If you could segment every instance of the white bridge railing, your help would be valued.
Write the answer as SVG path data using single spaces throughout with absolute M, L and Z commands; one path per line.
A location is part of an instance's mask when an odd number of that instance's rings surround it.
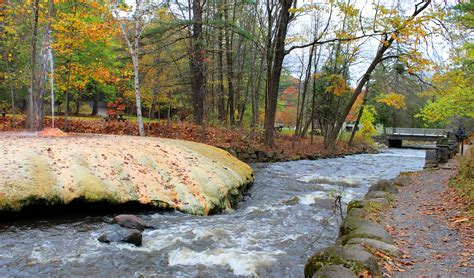
M 387 127 L 385 128 L 384 129 L 384 134 L 389 135 L 393 135 L 420 136 L 436 136 L 440 137 L 444 136 L 449 132 L 453 133 L 453 129 L 441 129 L 419 128 L 407 128 L 391 127 Z

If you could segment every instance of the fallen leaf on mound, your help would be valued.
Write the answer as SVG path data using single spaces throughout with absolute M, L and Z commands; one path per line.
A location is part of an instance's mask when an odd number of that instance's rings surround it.
M 453 221 L 453 223 L 457 223 L 464 222 L 469 220 L 469 218 L 459 218 L 461 219 L 457 219 Z
M 46 128 L 44 129 L 38 133 L 38 136 L 41 137 L 63 137 L 67 136 L 67 133 L 64 132 L 57 128 Z
M 385 270 L 390 273 L 393 272 L 393 268 L 389 263 L 385 263 L 384 266 Z

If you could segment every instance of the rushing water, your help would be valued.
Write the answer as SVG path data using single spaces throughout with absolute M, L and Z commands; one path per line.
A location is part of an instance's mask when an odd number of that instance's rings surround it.
M 343 158 L 310 161 L 306 160 L 267 164 L 254 164 L 256 180 L 248 195 L 235 211 L 224 214 L 206 217 L 189 216 L 178 212 L 144 213 L 140 216 L 158 229 L 144 231 L 142 248 L 126 244 L 101 244 L 96 239 L 105 231 L 112 228 L 110 221 L 112 216 L 76 218 L 72 219 L 52 219 L 30 223 L 0 225 L 0 277 L 11 276 L 48 276 L 131 277 L 135 276 L 174 277 L 219 277 L 242 276 L 279 277 L 302 277 L 305 260 L 317 249 L 331 244 L 337 235 L 338 217 L 333 211 L 334 195 L 341 194 L 345 202 L 355 198 L 361 198 L 369 185 L 382 178 L 393 178 L 402 171 L 412 171 L 421 169 L 424 162 L 424 150 L 389 149 L 382 153 L 351 156 Z

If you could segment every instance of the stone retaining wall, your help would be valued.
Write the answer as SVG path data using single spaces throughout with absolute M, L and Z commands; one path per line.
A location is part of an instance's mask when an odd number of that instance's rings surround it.
M 375 255 L 376 252 L 382 252 L 386 254 L 395 256 L 400 255 L 400 252 L 394 244 L 394 240 L 381 224 L 374 220 L 377 212 L 390 204 L 393 199 L 393 195 L 398 193 L 398 187 L 407 185 L 411 183 L 411 178 L 405 175 L 401 175 L 393 180 L 381 180 L 370 187 L 363 200 L 358 200 L 352 201 L 348 204 L 346 216 L 340 226 L 339 235 L 334 245 L 318 251 L 311 257 L 307 261 L 304 272 L 306 277 L 359 277 L 360 274 L 369 274 L 374 277 L 381 276 L 381 270 L 378 265 Z
M 432 149 L 426 150 L 425 163 L 424 169 L 428 169 L 431 168 L 435 168 L 439 166 L 439 164 L 444 164 L 457 153 L 459 152 L 459 142 L 454 138 L 445 138 L 437 141 L 436 149 Z

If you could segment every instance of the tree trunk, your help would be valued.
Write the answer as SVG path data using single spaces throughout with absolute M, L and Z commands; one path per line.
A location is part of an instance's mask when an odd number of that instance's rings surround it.
M 15 99 L 13 85 L 13 80 L 11 74 L 9 65 L 9 61 L 8 54 L 5 55 L 7 73 L 10 75 L 9 78 L 9 84 L 11 103 L 13 117 L 16 113 L 15 104 Z
M 135 41 L 135 50 L 133 54 L 132 53 L 132 58 L 134 69 L 134 85 L 135 89 L 136 107 L 136 112 L 138 124 L 139 131 L 139 135 L 141 136 L 145 136 L 145 132 L 144 127 L 142 114 L 141 99 L 140 89 L 139 72 L 138 48 L 139 46 L 138 36 L 136 36 Z
M 76 105 L 75 108 L 75 113 L 73 113 L 77 116 L 79 116 L 80 110 L 80 101 L 81 100 L 77 99 L 75 105 Z
M 91 116 L 97 116 L 98 112 L 99 100 L 99 94 L 97 93 L 95 93 L 93 97 L 93 106 Z
M 222 28 L 219 28 L 218 33 L 218 60 L 217 64 L 218 68 L 218 98 L 217 103 L 218 113 L 218 117 L 221 122 L 224 122 L 226 118 L 225 107 L 225 101 L 224 96 L 225 92 L 224 86 L 223 63 L 223 54 L 224 50 L 223 45 L 223 34 Z
M 311 78 L 312 66 L 313 61 L 313 57 L 315 50 L 315 46 L 313 45 L 310 49 L 308 64 L 307 70 L 306 72 L 305 79 L 303 87 L 301 104 L 301 108 L 299 112 L 299 114 L 297 118 L 297 123 L 295 133 L 295 135 L 300 135 L 298 136 L 302 137 L 302 133 L 300 133 L 301 126 L 303 121 L 305 104 L 306 102 L 306 98 L 308 87 L 309 82 Z
M 252 92 L 252 127 L 256 128 L 259 124 L 259 107 L 260 97 L 261 85 L 264 63 L 264 58 L 263 56 L 260 62 L 260 67 L 257 78 L 257 83 L 256 87 Z
M 225 45 L 227 69 L 228 96 L 228 101 L 227 105 L 230 123 L 230 126 L 235 126 L 235 93 L 233 83 L 234 79 L 233 62 L 232 47 L 232 43 L 233 37 L 231 31 L 230 33 L 227 26 L 228 20 L 228 12 L 227 7 L 224 10 L 224 18 L 226 23 L 225 34 Z
M 204 118 L 204 92 L 205 70 L 203 61 L 205 48 L 204 48 L 202 38 L 202 22 L 203 8 L 200 0 L 192 0 L 193 22 L 193 29 L 191 41 L 192 44 L 191 49 L 191 57 L 190 62 L 192 90 L 193 114 L 195 123 L 200 125 L 203 124 Z
M 38 69 L 37 56 L 37 52 L 39 21 L 39 0 L 36 0 L 32 3 L 33 7 L 33 28 L 32 32 L 31 53 L 31 69 L 30 84 L 28 102 L 27 125 L 27 129 L 31 131 L 37 131 L 42 129 L 43 121 L 42 123 L 43 117 L 41 101 L 41 91 L 39 79 L 41 74 Z
M 348 144 L 351 146 L 353 145 L 353 141 L 359 125 L 361 118 L 363 114 L 367 99 L 368 99 L 369 87 L 367 82 L 366 89 L 366 91 L 363 97 L 363 99 L 361 107 L 357 118 L 352 131 Z
M 68 129 L 68 118 L 70 110 L 70 100 L 69 93 L 70 89 L 71 71 L 71 63 L 69 58 L 68 65 L 68 71 L 66 87 L 65 102 L 66 104 L 64 117 L 63 128 L 66 132 Z
M 283 61 L 286 54 L 285 47 L 285 42 L 290 16 L 289 10 L 293 4 L 293 0 L 280 0 L 281 6 L 278 23 L 275 47 L 272 66 L 270 73 L 270 77 L 267 88 L 267 107 L 265 116 L 264 129 L 265 127 L 264 142 L 266 146 L 273 146 L 273 132 L 278 98 L 279 90 L 279 85 L 281 74 Z
M 393 43 L 394 39 L 390 38 L 388 41 L 386 40 L 382 42 L 379 48 L 375 57 L 358 83 L 358 84 L 352 95 L 350 100 L 346 106 L 343 113 L 336 119 L 335 126 L 329 131 L 327 136 L 327 140 L 325 140 L 325 147 L 329 149 L 334 149 L 337 138 L 339 133 L 346 118 L 355 102 L 362 91 L 362 89 L 368 81 L 372 72 L 375 68 L 382 60 L 382 58 L 385 52 L 390 46 Z

